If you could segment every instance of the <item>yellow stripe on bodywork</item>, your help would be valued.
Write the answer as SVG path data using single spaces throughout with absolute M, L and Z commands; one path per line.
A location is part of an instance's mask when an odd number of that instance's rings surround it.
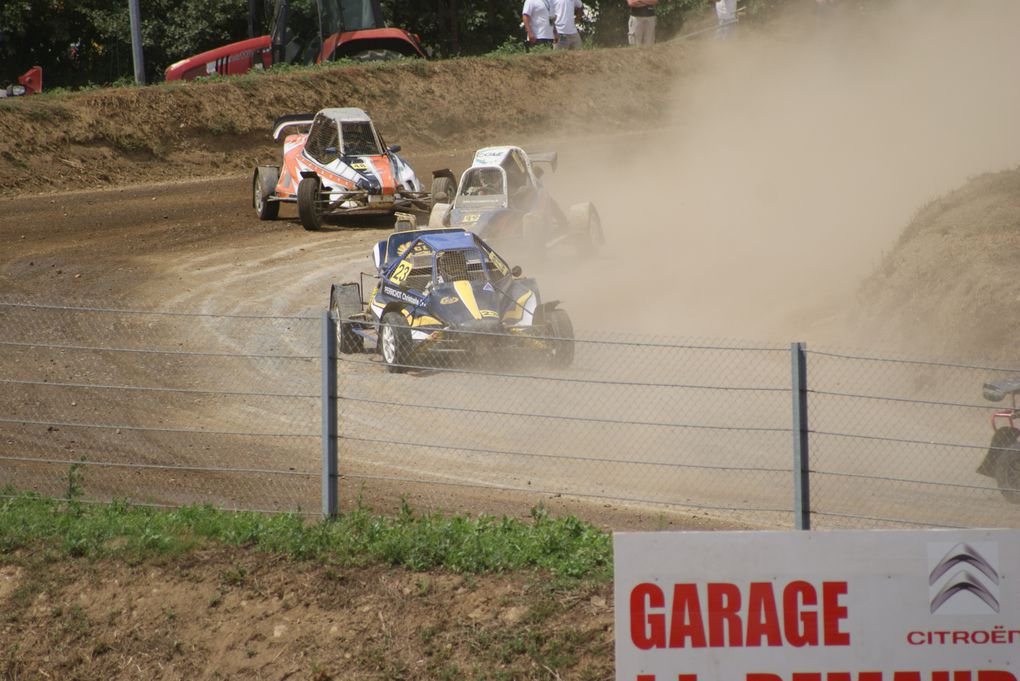
M 475 319 L 481 319 L 481 315 L 470 281 L 454 281 L 454 283 L 457 293 L 463 303 Z
M 526 291 L 523 295 L 518 298 L 515 305 L 508 310 L 504 318 L 507 321 L 518 321 L 522 319 L 525 306 L 527 302 L 533 294 L 531 291 Z
M 441 326 L 444 324 L 438 319 L 427 315 L 421 317 L 415 318 L 412 324 L 412 327 L 430 326 Z

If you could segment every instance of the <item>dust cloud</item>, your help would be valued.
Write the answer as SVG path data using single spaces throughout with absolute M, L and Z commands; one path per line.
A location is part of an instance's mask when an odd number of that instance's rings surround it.
M 691 56 L 700 66 L 675 85 L 664 127 L 572 146 L 561 153 L 561 169 L 550 182 L 566 201 L 593 200 L 602 214 L 607 241 L 602 257 L 554 277 L 553 283 L 580 329 L 654 333 L 689 338 L 831 342 L 841 337 L 844 312 L 856 302 L 853 295 L 921 206 L 977 174 L 1014 167 L 1020 162 L 1020 38 L 1020 3 L 1010 0 L 892 2 L 880 11 L 860 11 L 845 7 L 819 23 L 814 16 L 795 17 L 765 29 L 743 31 L 731 39 L 691 43 Z

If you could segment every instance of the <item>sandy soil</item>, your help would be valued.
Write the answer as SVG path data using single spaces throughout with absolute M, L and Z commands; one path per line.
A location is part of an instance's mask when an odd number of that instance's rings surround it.
M 353 71 L 341 69 L 193 85 L 91 92 L 0 103 L 0 300 L 219 313 L 318 314 L 329 281 L 355 275 L 388 225 L 347 223 L 313 235 L 303 231 L 289 211 L 277 222 L 258 222 L 250 207 L 250 167 L 275 158 L 267 127 L 276 116 L 341 102 L 366 108 L 422 175 L 436 167 L 462 168 L 476 145 L 508 142 L 561 152 L 561 170 L 549 181 L 566 202 L 595 197 L 605 220 L 608 248 L 594 263 L 548 275 L 549 286 L 563 293 L 579 328 L 632 334 L 826 344 L 1010 366 L 1020 295 L 1011 265 L 1020 250 L 1020 142 L 1015 131 L 1020 95 L 1004 88 L 1020 50 L 1006 26 L 960 7 L 911 14 L 909 1 L 875 23 L 815 35 L 800 27 L 721 45 L 684 45 L 490 61 L 462 60 Z M 611 616 L 605 587 L 560 603 L 550 618 L 549 597 L 527 577 L 471 579 L 383 570 L 343 571 L 273 562 L 242 552 L 215 552 L 164 566 L 38 564 L 32 555 L 4 556 L 0 570 L 4 671 L 9 678 L 611 678 Z M 714 527 L 703 520 L 622 515 L 610 507 L 593 518 L 620 527 Z M 524 635 L 570 648 L 573 657 L 556 658 L 512 637 Z M 465 495 L 456 510 L 491 510 L 491 499 Z M 980 47 L 955 38 L 982 34 Z M 23 366 L 6 355 L 5 371 Z

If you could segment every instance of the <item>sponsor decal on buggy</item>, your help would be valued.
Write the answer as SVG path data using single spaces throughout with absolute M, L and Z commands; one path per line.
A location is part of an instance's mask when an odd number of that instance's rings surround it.
M 446 296 L 441 298 L 439 302 L 444 305 L 448 305 L 457 303 L 460 299 L 456 296 Z
M 470 282 L 461 280 L 454 282 L 455 289 L 465 306 L 475 319 L 481 319 L 481 314 Z
M 353 170 L 364 171 L 368 170 L 368 166 L 365 162 L 361 161 L 351 162 L 350 166 Z
M 478 222 L 481 216 L 479 213 L 471 213 L 463 215 L 462 222 L 467 223 L 474 223 Z
M 474 160 L 473 165 L 493 165 L 498 163 L 506 154 L 508 150 L 505 148 L 494 148 L 490 149 L 484 149 L 477 151 Z
M 490 261 L 504 278 L 509 272 L 509 268 L 495 252 L 490 249 L 486 249 L 485 252 Z
M 482 309 L 480 312 L 482 318 L 497 318 L 499 317 L 498 313 L 492 310 Z
M 417 306 L 422 304 L 421 299 L 404 291 L 388 286 L 384 286 L 383 289 L 384 294 L 396 298 L 400 300 Z

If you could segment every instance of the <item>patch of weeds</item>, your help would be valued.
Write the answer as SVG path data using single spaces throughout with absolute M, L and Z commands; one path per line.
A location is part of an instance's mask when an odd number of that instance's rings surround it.
M 439 627 L 435 626 L 429 626 L 422 628 L 419 632 L 419 636 L 423 644 L 427 645 L 431 643 L 434 639 L 441 631 Z
M 0 678 L 14 680 L 28 677 L 27 669 L 19 654 L 19 644 L 13 644 L 6 648 L 0 668 Z
M 423 78 L 428 76 L 428 65 L 426 61 L 422 59 L 411 59 L 406 62 L 407 68 L 412 74 Z
M 247 570 L 243 567 L 238 567 L 235 569 L 229 569 L 220 574 L 221 582 L 224 584 L 232 586 L 241 586 L 245 584 L 247 575 Z
M 11 164 L 24 170 L 27 170 L 29 166 L 26 161 L 15 156 L 7 151 L 3 151 L 1 155 L 5 160 Z
M 91 627 L 91 622 L 79 604 L 75 604 L 65 613 L 59 609 L 55 609 L 55 613 L 59 613 L 58 617 L 61 621 L 60 626 L 63 633 L 69 636 L 76 637 L 88 635 Z
M 222 118 L 211 123 L 208 128 L 210 133 L 216 136 L 227 135 L 236 135 L 241 133 L 241 129 L 236 120 L 232 118 Z
M 439 669 L 434 670 L 435 673 L 434 678 L 438 679 L 441 681 L 458 681 L 467 677 L 464 673 L 456 664 L 449 663 L 444 665 Z

